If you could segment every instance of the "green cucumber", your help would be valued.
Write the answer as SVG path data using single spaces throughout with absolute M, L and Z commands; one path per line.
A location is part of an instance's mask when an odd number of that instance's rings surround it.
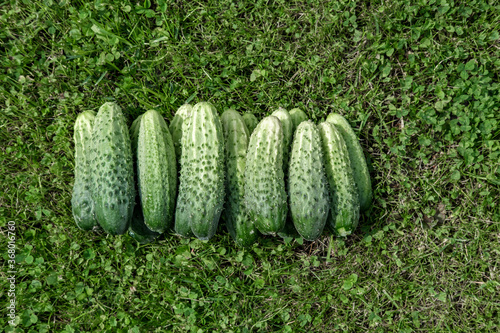
M 131 142 L 132 152 L 133 156 L 136 156 L 137 152 L 137 146 L 139 135 L 140 124 L 142 116 L 142 114 L 141 114 L 133 121 L 129 131 Z M 136 168 L 135 162 L 136 164 L 136 158 L 134 158 L 134 175 L 136 175 Z
M 225 208 L 222 214 L 229 232 L 231 236 L 238 245 L 246 248 L 255 242 L 257 235 L 257 231 L 255 226 L 249 218 L 245 208 L 244 195 L 246 155 L 249 139 L 248 131 L 242 117 L 234 110 L 228 108 L 221 116 L 221 121 L 224 132 L 226 159 L 226 197 Z
M 351 166 L 353 170 L 353 175 L 358 191 L 361 210 L 364 211 L 368 209 L 372 200 L 372 190 L 369 172 L 363 150 L 356 135 L 347 121 L 344 117 L 338 114 L 332 113 L 327 117 L 326 121 L 332 123 L 341 134 L 346 144 L 349 155 Z
M 129 236 L 131 237 L 141 244 L 146 244 L 154 241 L 160 234 L 150 230 L 144 223 L 144 218 L 141 206 L 141 203 L 138 189 L 136 187 L 136 197 L 132 220 L 128 232 Z M 137 147 L 139 139 L 139 133 L 142 115 L 141 113 L 133 122 L 130 128 L 130 136 L 132 145 L 132 149 L 134 169 L 134 182 L 138 187 L 137 173 Z
M 302 236 L 297 232 L 297 231 L 291 218 L 292 217 L 287 217 L 284 227 L 277 233 L 280 237 L 284 239 L 289 238 L 298 238 Z
M 328 122 L 324 122 L 319 125 L 325 164 L 325 168 L 330 190 L 331 208 L 330 214 L 328 220 L 328 224 L 335 233 L 341 236 L 346 236 L 352 233 L 358 224 L 360 207 L 358 194 L 352 171 L 350 164 L 349 155 L 346 145 L 341 135 L 334 125 Z
M 251 135 L 258 123 L 258 120 L 254 114 L 248 112 L 244 114 L 243 115 L 242 117 L 244 121 L 248 131 L 249 135 Z
M 280 107 L 280 108 L 272 113 L 272 115 L 278 118 L 281 122 L 283 130 L 283 170 L 285 175 L 289 174 L 288 173 L 289 159 L 292 139 L 293 137 L 293 124 L 292 119 L 290 115 L 286 109 Z
M 294 134 L 296 129 L 299 125 L 299 124 L 303 122 L 303 121 L 307 121 L 308 119 L 307 115 L 300 109 L 299 108 L 295 108 L 289 111 L 289 113 L 291 118 L 292 118 L 293 128 L 293 132 Z
M 177 164 L 180 165 L 181 151 L 181 142 L 183 130 L 183 123 L 191 116 L 192 108 L 191 104 L 184 104 L 177 110 L 175 115 L 170 124 L 169 129 L 173 142 L 175 149 Z
M 200 239 L 207 240 L 215 234 L 223 206 L 225 193 L 224 186 L 224 140 L 222 126 L 215 107 L 209 103 L 204 102 L 196 104 L 193 108 L 190 119 L 182 136 L 182 147 L 180 181 L 178 198 L 175 216 L 175 230 L 179 235 L 189 236 L 191 232 Z
M 289 160 L 291 148 L 292 141 L 294 132 L 293 123 L 292 119 L 289 113 L 286 109 L 280 107 L 279 109 L 275 111 L 272 115 L 277 117 L 280 121 L 283 127 L 284 139 L 283 162 L 283 169 L 285 176 L 285 186 L 288 190 L 288 176 L 289 172 L 288 170 L 290 161 Z M 299 235 L 290 216 L 286 221 L 283 229 L 278 232 L 278 235 L 283 238 L 291 237 L 295 238 Z
M 257 126 L 251 136 L 247 153 L 245 173 L 245 203 L 249 214 L 256 227 L 261 233 L 274 235 L 278 232 L 283 229 L 288 211 L 283 169 L 283 129 L 280 120 L 274 116 L 268 116 L 261 121 Z
M 71 200 L 73 216 L 78 227 L 83 230 L 92 230 L 94 226 L 98 226 L 95 218 L 94 209 L 94 204 L 92 198 L 92 189 L 94 186 L 92 179 L 92 173 L 90 161 L 90 153 L 92 142 L 92 131 L 94 120 L 96 115 L 94 111 L 86 111 L 79 114 L 75 122 L 74 129 L 75 155 L 75 178 Z
M 133 216 L 128 232 L 130 237 L 131 237 L 141 244 L 146 244 L 154 241 L 160 234 L 150 230 L 145 224 L 143 215 L 142 210 L 139 203 L 134 209 Z
M 297 129 L 294 136 L 290 164 L 288 187 L 290 209 L 293 222 L 296 229 L 303 238 L 310 241 L 317 239 L 321 234 L 326 223 L 330 207 L 329 188 L 325 172 L 320 134 L 313 122 L 309 121 L 305 121 L 300 124 Z
M 166 124 L 162 116 L 156 110 L 150 110 L 143 114 L 138 125 L 137 150 L 137 184 L 144 220 L 144 224 L 153 232 L 160 233 L 164 232 L 172 223 L 174 214 L 177 185 L 177 171 L 174 147 L 170 133 Z
M 95 215 L 100 226 L 107 232 L 114 235 L 122 234 L 126 232 L 129 226 L 133 211 L 135 194 L 134 181 L 133 162 L 129 132 L 126 122 L 121 109 L 117 104 L 109 102 L 102 105 L 97 114 L 94 123 L 92 138 L 91 162 L 94 185 L 93 198 L 95 206 Z

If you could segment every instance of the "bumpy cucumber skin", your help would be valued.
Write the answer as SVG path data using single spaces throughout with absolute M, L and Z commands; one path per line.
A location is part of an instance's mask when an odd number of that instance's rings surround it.
M 129 236 L 141 244 L 146 244 L 154 241 L 160 234 L 152 231 L 145 225 L 138 188 L 137 171 L 137 149 L 139 138 L 139 133 L 142 115 L 141 113 L 133 122 L 130 128 L 130 136 L 132 145 L 132 149 L 134 170 L 134 182 L 136 186 L 136 195 L 133 215 L 128 232 Z
M 347 121 L 344 117 L 338 114 L 332 113 L 327 117 L 326 121 L 332 123 L 340 133 L 342 136 L 348 149 L 351 166 L 353 170 L 353 175 L 358 191 L 361 210 L 364 211 L 370 207 L 372 199 L 372 190 L 370 176 L 364 154 L 362 148 L 356 135 Z
M 254 130 L 258 123 L 258 120 L 254 114 L 250 113 L 244 113 L 242 117 L 244 121 L 248 131 L 249 135 L 250 136 Z
M 279 119 L 273 116 L 268 116 L 259 123 L 250 138 L 245 169 L 245 203 L 249 214 L 256 227 L 262 234 L 273 235 L 283 229 L 288 211 L 283 169 L 283 132 L 282 125 Z
M 316 126 L 310 121 L 306 121 L 301 123 L 296 130 L 293 141 L 291 156 L 288 185 L 290 209 L 293 222 L 296 229 L 303 238 L 310 241 L 317 239 L 321 234 L 326 223 L 330 207 L 329 188 L 325 172 L 321 141 L 319 132 Z
M 166 124 L 162 116 L 156 110 L 150 110 L 143 114 L 140 121 L 137 145 L 137 181 L 138 189 L 145 225 L 152 231 L 159 233 L 164 232 L 172 223 L 174 214 L 177 185 L 177 171 L 174 147 L 170 133 Z
M 274 111 L 272 115 L 277 117 L 280 121 L 282 125 L 284 136 L 283 163 L 283 168 L 285 176 L 285 187 L 288 192 L 288 179 L 290 158 L 290 154 L 293 136 L 294 132 L 294 128 L 292 119 L 289 113 L 286 109 L 280 107 L 278 110 Z M 290 217 L 286 220 L 284 228 L 278 232 L 278 235 L 283 238 L 291 237 L 295 238 L 299 235 Z
M 293 136 L 293 124 L 292 119 L 290 115 L 286 109 L 280 107 L 280 108 L 272 113 L 272 115 L 278 118 L 281 122 L 283 130 L 283 166 L 284 174 L 287 175 L 288 173 L 289 159 L 291 147 L 291 144 Z
M 257 231 L 253 222 L 250 220 L 245 208 L 244 193 L 246 156 L 249 139 L 248 131 L 242 117 L 234 110 L 228 108 L 221 116 L 221 121 L 223 128 L 226 147 L 226 197 L 225 208 L 222 214 L 229 232 L 231 236 L 238 246 L 243 247 L 247 247 L 251 245 L 255 242 L 257 235 Z
M 325 168 L 330 190 L 331 209 L 327 224 L 337 235 L 346 236 L 351 234 L 358 224 L 360 207 L 358 193 L 350 165 L 349 156 L 345 143 L 341 135 L 334 125 L 328 122 L 324 122 L 319 125 L 325 164 Z
M 179 191 L 175 217 L 175 229 L 178 234 L 186 236 L 190 234 L 189 229 L 198 239 L 207 240 L 215 234 L 223 206 L 225 193 L 224 182 L 224 140 L 222 126 L 215 107 L 211 103 L 203 102 L 196 104 L 193 108 L 191 117 L 182 137 L 182 153 Z
M 307 121 L 308 119 L 307 115 L 300 109 L 299 108 L 295 108 L 291 110 L 290 109 L 289 113 L 292 120 L 293 126 L 293 133 L 295 133 L 295 131 L 301 122 L 302 123 L 303 121 Z
M 86 111 L 79 114 L 76 120 L 74 127 L 75 157 L 75 180 L 71 200 L 73 216 L 78 227 L 83 230 L 92 230 L 97 224 L 94 212 L 94 204 L 92 198 L 92 189 L 94 186 L 92 179 L 92 173 L 90 161 L 90 153 L 92 142 L 92 129 L 96 113 L 93 111 Z
M 180 164 L 181 152 L 181 142 L 182 138 L 183 122 L 191 116 L 192 108 L 191 104 L 184 104 L 177 110 L 175 115 L 170 124 L 169 129 L 173 142 L 175 148 L 175 152 L 178 166 Z
M 133 211 L 135 192 L 134 184 L 133 163 L 129 133 L 121 108 L 115 103 L 107 102 L 100 108 L 94 122 L 92 142 L 91 160 L 94 185 L 93 198 L 95 206 L 95 215 L 100 226 L 108 233 L 116 235 L 125 233 L 130 223 Z

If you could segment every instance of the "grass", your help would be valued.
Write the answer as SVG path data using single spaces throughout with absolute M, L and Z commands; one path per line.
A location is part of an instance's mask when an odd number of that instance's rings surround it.
M 10 1 L 0 6 L 0 64 L 1 146 L 0 226 L 7 237 L 7 221 L 16 221 L 17 311 L 16 326 L 8 326 L 6 314 L 0 317 L 0 329 L 7 332 L 135 332 L 146 331 L 233 332 L 428 331 L 443 332 L 491 332 L 500 330 L 500 241 L 500 129 L 499 58 L 500 5 L 494 1 L 318 1 L 207 1 L 203 2 L 149 1 Z M 358 134 L 370 164 L 375 200 L 353 236 L 340 240 L 327 235 L 314 242 L 264 237 L 252 249 L 237 249 L 223 227 L 209 243 L 164 234 L 156 243 L 140 246 L 127 236 L 112 237 L 105 234 L 79 231 L 72 218 L 70 204 L 74 165 L 72 129 L 77 113 L 96 109 L 110 99 L 120 103 L 130 122 L 143 111 L 156 108 L 170 122 L 176 109 L 185 102 L 210 101 L 221 111 L 230 107 L 262 117 L 278 107 L 301 107 L 313 121 L 321 121 L 332 111 L 343 113 Z M 8 280 L 2 278 L 1 298 L 7 303 Z M 7 277 L 7 251 L 3 252 L 2 277 Z

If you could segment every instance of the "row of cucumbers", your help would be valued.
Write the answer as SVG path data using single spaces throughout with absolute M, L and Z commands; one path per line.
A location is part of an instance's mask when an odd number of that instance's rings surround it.
M 286 237 L 298 234 L 309 241 L 318 238 L 327 224 L 333 232 L 341 236 L 349 235 L 358 224 L 360 212 L 368 208 L 372 197 L 370 178 L 362 149 L 351 127 L 342 115 L 330 114 L 325 121 L 317 126 L 299 109 L 287 110 L 280 108 L 259 122 L 252 113 L 242 115 L 232 109 L 226 110 L 220 117 L 212 104 L 203 102 L 192 106 L 188 104 L 181 106 L 169 126 L 157 111 L 151 110 L 138 117 L 129 129 L 120 107 L 114 103 L 105 103 L 98 112 L 86 111 L 77 116 L 74 133 L 75 149 L 75 180 L 71 204 L 75 221 L 81 229 L 90 230 L 97 226 L 114 235 L 127 232 L 140 243 L 150 242 L 173 226 L 175 234 L 207 240 L 215 234 L 221 216 L 230 234 L 239 246 L 248 246 L 254 243 L 259 233 Z

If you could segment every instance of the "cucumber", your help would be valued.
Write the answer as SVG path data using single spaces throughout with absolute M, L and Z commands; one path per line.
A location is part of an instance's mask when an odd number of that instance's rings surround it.
M 137 156 L 137 146 L 139 135 L 140 124 L 142 116 L 142 114 L 141 114 L 133 121 L 129 131 L 131 141 L 132 153 L 134 157 Z M 134 158 L 134 175 L 136 175 L 136 158 Z
M 141 244 L 146 244 L 154 241 L 160 234 L 152 231 L 145 225 L 138 188 L 136 186 L 136 197 L 132 220 L 128 232 L 129 236 L 131 237 Z M 142 115 L 141 113 L 133 122 L 130 128 L 130 135 L 132 146 L 132 150 L 134 170 L 134 182 L 138 187 L 137 173 L 137 147 L 139 139 L 139 133 Z
M 295 227 L 299 234 L 305 239 L 311 241 L 317 239 L 321 234 L 326 223 L 330 207 L 329 188 L 325 172 L 320 134 L 313 122 L 309 121 L 305 121 L 300 124 L 297 129 L 294 136 L 291 157 L 289 175 L 288 188 L 291 215 Z
M 344 117 L 338 114 L 332 113 L 327 117 L 326 121 L 332 123 L 342 136 L 345 142 L 348 151 L 354 179 L 358 191 L 360 206 L 362 211 L 367 210 L 370 206 L 372 199 L 372 190 L 370 176 L 364 154 L 362 148 L 356 135 L 347 121 Z
M 287 217 L 284 227 L 277 233 L 280 237 L 284 239 L 287 238 L 298 238 L 302 236 L 297 232 L 297 231 L 291 218 L 292 217 Z M 288 215 L 292 215 L 290 213 L 290 211 Z
M 175 115 L 170 124 L 169 129 L 173 142 L 175 148 L 175 152 L 177 161 L 177 165 L 180 165 L 181 151 L 181 142 L 183 130 L 183 123 L 191 116 L 192 108 L 191 104 L 184 104 L 177 110 Z
M 291 146 L 293 135 L 293 124 L 292 119 L 290 115 L 286 109 L 280 107 L 280 108 L 272 113 L 273 116 L 277 117 L 280 121 L 282 125 L 284 137 L 283 164 L 283 169 L 285 177 L 285 187 L 288 192 L 288 176 L 289 158 Z M 286 219 L 284 228 L 278 232 L 278 235 L 283 238 L 291 237 L 295 238 L 299 235 L 295 229 L 293 222 L 290 217 Z
M 303 122 L 303 121 L 307 121 L 308 119 L 307 115 L 300 109 L 299 108 L 295 108 L 291 110 L 290 109 L 289 113 L 292 120 L 293 126 L 293 132 L 294 134 L 296 129 L 299 125 L 299 124 Z
M 293 124 L 292 119 L 290 115 L 286 109 L 280 107 L 280 108 L 272 113 L 272 115 L 278 118 L 281 122 L 283 130 L 283 170 L 285 175 L 288 175 L 289 158 L 293 133 Z
M 137 183 L 139 196 L 145 224 L 149 230 L 158 233 L 163 233 L 172 223 L 174 214 L 177 184 L 177 171 L 175 153 L 174 147 L 170 133 L 166 124 L 162 116 L 156 110 L 150 110 L 142 115 L 138 129 L 138 136 L 136 140 L 134 136 L 133 141 L 137 140 L 137 153 L 136 157 L 137 161 Z M 134 130 L 134 123 L 132 127 Z
M 258 120 L 254 114 L 248 112 L 244 114 L 243 115 L 242 117 L 244 121 L 248 131 L 249 135 L 251 135 L 258 123 Z
M 358 224 L 360 207 L 358 194 L 351 167 L 350 166 L 349 154 L 345 143 L 341 135 L 334 125 L 328 122 L 324 122 L 319 125 L 325 164 L 326 173 L 329 185 L 331 205 L 330 215 L 327 222 L 331 229 L 337 234 L 341 236 L 346 236 L 352 233 Z
M 279 119 L 274 116 L 268 116 L 259 123 L 250 137 L 245 170 L 245 203 L 249 214 L 256 227 L 262 234 L 273 235 L 283 229 L 288 211 L 283 169 L 283 132 L 282 125 Z
M 223 206 L 225 193 L 224 186 L 224 142 L 222 126 L 215 107 L 209 103 L 203 102 L 197 104 L 193 107 L 191 116 L 182 136 L 182 147 L 180 181 L 178 198 L 175 216 L 175 230 L 179 235 L 189 236 L 191 232 L 199 239 L 206 240 L 211 238 L 215 234 Z
M 102 105 L 95 118 L 92 137 L 92 147 L 91 156 L 92 174 L 94 185 L 93 198 L 95 206 L 95 216 L 100 226 L 110 234 L 116 235 L 125 233 L 129 226 L 133 211 L 135 194 L 134 181 L 133 163 L 129 131 L 121 109 L 117 104 L 109 102 Z
M 90 153 L 92 142 L 92 131 L 94 120 L 96 115 L 94 111 L 85 111 L 77 116 L 74 127 L 75 157 L 75 179 L 73 189 L 71 202 L 74 219 L 78 227 L 83 230 L 92 230 L 94 226 L 98 226 L 95 218 L 94 209 L 94 204 L 92 198 L 92 189 L 94 186 L 92 179 L 92 173 L 90 161 Z
M 247 247 L 255 242 L 257 235 L 257 231 L 254 224 L 249 218 L 245 208 L 244 193 L 246 155 L 249 139 L 248 131 L 242 117 L 234 110 L 228 108 L 221 116 L 221 120 L 224 132 L 224 138 L 226 146 L 225 153 L 226 151 L 226 197 L 225 208 L 222 214 L 229 232 L 236 244 L 242 247 Z
M 134 209 L 133 216 L 128 232 L 130 237 L 131 237 L 141 244 L 146 244 L 154 241 L 160 234 L 150 230 L 145 224 L 143 215 L 142 210 L 140 204 L 137 204 Z

